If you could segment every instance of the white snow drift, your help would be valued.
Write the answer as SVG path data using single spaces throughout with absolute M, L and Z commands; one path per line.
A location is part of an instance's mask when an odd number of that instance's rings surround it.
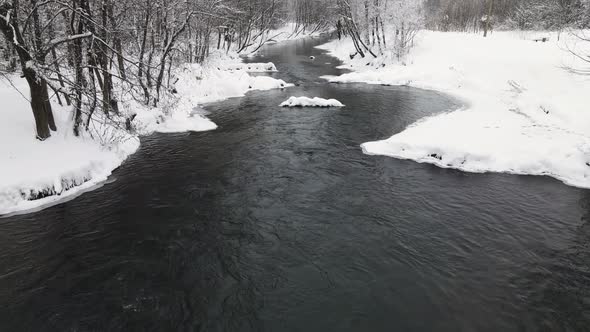
M 558 41 L 557 35 L 552 33 L 527 34 L 518 32 L 495 32 L 488 38 L 472 34 L 423 31 L 419 36 L 416 47 L 404 61 L 405 65 L 390 60 L 386 57 L 373 60 L 359 59 L 350 60 L 349 52 L 353 47 L 350 41 L 332 42 L 323 46 L 345 62 L 345 67 L 356 71 L 337 77 L 326 77 L 332 82 L 364 82 L 373 84 L 406 85 L 446 92 L 460 99 L 466 105 L 461 109 L 432 116 L 415 123 L 404 131 L 384 141 L 366 143 L 361 146 L 366 153 L 385 155 L 474 172 L 488 171 L 551 176 L 571 185 L 590 188 L 590 111 L 588 107 L 590 86 L 589 77 L 575 74 L 569 69 L 587 69 L 587 65 L 566 50 L 570 48 L 583 55 L 590 55 L 590 42 L 583 42 L 568 34 L 562 34 Z M 538 35 L 549 36 L 549 43 L 537 43 L 532 40 Z
M 342 103 L 335 99 L 325 99 L 317 97 L 312 98 L 304 97 L 296 97 L 292 96 L 286 101 L 280 104 L 281 107 L 341 107 L 346 106 L 342 104 Z

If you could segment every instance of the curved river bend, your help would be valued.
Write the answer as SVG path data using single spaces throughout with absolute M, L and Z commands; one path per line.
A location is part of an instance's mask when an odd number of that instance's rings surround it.
M 323 40 L 304 40 L 265 48 L 254 61 L 274 61 L 280 72 L 274 75 L 301 85 L 284 91 L 256 92 L 205 107 L 220 128 L 213 132 L 150 136 L 144 139 L 141 149 L 116 171 L 111 182 L 72 201 L 36 213 L 0 219 L 0 331 L 524 331 L 581 331 L 590 329 L 590 191 L 568 187 L 550 178 L 492 174 L 470 174 L 397 159 L 362 155 L 360 143 L 388 137 L 422 117 L 456 107 L 454 101 L 433 91 L 359 84 L 328 85 L 318 76 L 338 73 L 336 60 L 313 48 Z M 336 98 L 348 106 L 341 109 L 283 109 L 277 106 L 292 94 Z

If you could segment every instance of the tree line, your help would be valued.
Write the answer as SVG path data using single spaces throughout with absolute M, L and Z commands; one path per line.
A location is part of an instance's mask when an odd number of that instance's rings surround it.
M 123 89 L 144 105 L 152 107 L 157 106 L 168 91 L 171 70 L 183 62 L 198 63 L 205 61 L 212 48 L 226 51 L 244 52 L 259 47 L 274 36 L 268 32 L 289 22 L 297 22 L 298 31 L 318 29 L 327 25 L 327 18 L 320 13 L 318 1 L 297 0 L 293 2 L 286 0 L 136 0 L 130 1 L 96 0 L 0 0 L 0 42 L 4 71 L 21 71 L 30 88 L 30 102 L 36 126 L 36 134 L 39 140 L 47 139 L 56 128 L 51 102 L 52 98 L 62 105 L 72 107 L 74 115 L 72 129 L 75 135 L 80 135 L 98 115 L 115 123 L 119 115 L 119 104 L 115 92 Z
M 406 54 L 413 43 L 417 31 L 423 27 L 424 16 L 423 11 L 423 4 L 421 0 L 336 0 L 335 15 L 338 34 L 348 36 L 352 39 L 356 52 L 351 57 L 359 56 L 363 57 L 367 56 L 376 57 L 390 50 L 398 60 Z
M 445 31 L 469 31 L 478 32 L 493 25 L 508 29 L 537 30 L 558 30 L 566 27 L 587 28 L 590 24 L 590 3 L 586 0 L 425 0 L 424 4 L 427 28 Z
M 4 70 L 20 70 L 30 89 L 30 102 L 36 125 L 36 136 L 43 141 L 57 129 L 50 99 L 73 109 L 73 131 L 76 136 L 87 130 L 96 117 L 128 125 L 129 119 L 120 120 L 118 92 L 124 91 L 146 107 L 156 107 L 170 91 L 172 70 L 183 63 L 201 63 L 208 57 L 211 50 L 245 52 L 255 50 L 274 37 L 271 32 L 289 22 L 294 23 L 293 35 L 328 28 L 337 29 L 340 36 L 351 36 L 355 50 L 351 56 L 376 57 L 388 51 L 400 60 L 413 45 L 416 32 L 423 27 L 445 31 L 486 31 L 501 25 L 523 29 L 560 29 L 566 26 L 585 28 L 590 25 L 590 6 L 588 0 L 136 0 L 126 1 L 104 0 L 0 0 L 0 46 Z
M 566 28 L 587 29 L 590 25 L 590 0 L 585 0 L 337 0 L 325 2 L 336 3 L 331 14 L 335 17 L 339 35 L 347 35 L 353 40 L 355 51 L 351 56 L 369 56 L 376 57 L 388 50 L 399 60 L 406 54 L 413 45 L 416 32 L 423 28 L 442 31 L 483 32 L 485 37 L 493 28 L 531 30 L 560 30 Z

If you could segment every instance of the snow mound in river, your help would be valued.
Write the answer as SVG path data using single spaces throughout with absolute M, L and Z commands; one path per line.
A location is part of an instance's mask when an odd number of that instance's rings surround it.
M 317 97 L 312 98 L 304 97 L 296 97 L 292 96 L 285 102 L 281 103 L 280 107 L 341 107 L 346 106 L 342 104 L 342 103 L 335 99 L 325 99 Z

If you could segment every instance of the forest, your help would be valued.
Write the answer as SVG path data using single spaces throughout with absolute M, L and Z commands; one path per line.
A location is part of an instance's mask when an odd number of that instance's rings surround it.
M 120 116 L 116 91 L 124 90 L 144 105 L 154 107 L 170 92 L 170 71 L 183 63 L 202 63 L 214 48 L 242 54 L 251 52 L 273 38 L 271 31 L 289 22 L 295 23 L 293 34 L 308 31 L 336 29 L 343 35 L 352 36 L 357 54 L 374 56 L 392 47 L 399 58 L 406 52 L 417 31 L 422 28 L 444 31 L 467 31 L 487 33 L 487 29 L 560 29 L 573 26 L 583 28 L 588 26 L 590 9 L 587 2 L 576 0 L 428 0 L 424 1 L 404 0 L 149 0 L 142 1 L 86 0 L 61 1 L 43 0 L 2 0 L 0 7 L 0 29 L 2 33 L 2 73 L 20 71 L 30 87 L 30 101 L 36 127 L 36 136 L 41 140 L 47 139 L 56 128 L 50 99 L 54 98 L 58 104 L 71 106 L 74 120 L 71 129 L 77 135 L 88 129 L 91 121 L 107 118 L 113 126 L 129 127 L 130 119 Z M 395 45 L 386 44 L 390 31 L 395 31 Z

